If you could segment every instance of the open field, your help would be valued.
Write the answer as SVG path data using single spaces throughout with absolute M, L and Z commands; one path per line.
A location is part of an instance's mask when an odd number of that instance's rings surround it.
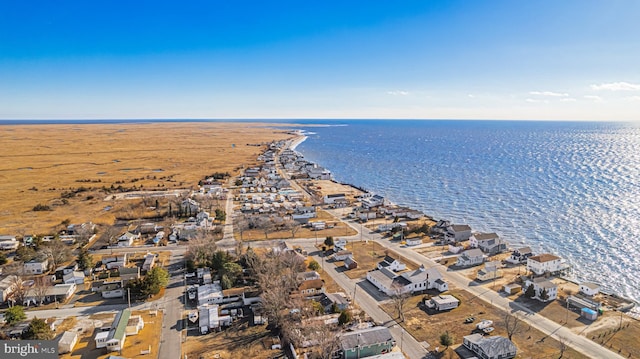
M 116 204 L 103 201 L 106 195 L 101 189 L 121 186 L 127 189 L 156 189 L 193 188 L 201 178 L 216 172 L 238 173 L 239 166 L 254 164 L 257 156 L 262 150 L 261 143 L 293 137 L 284 131 L 265 128 L 266 124 L 236 123 L 158 123 L 154 124 L 103 124 L 2 126 L 0 133 L 0 180 L 3 184 L 0 188 L 0 215 L 3 219 L 0 225 L 0 232 L 18 234 L 47 233 L 67 218 L 73 223 L 88 221 L 111 224 L 114 219 L 113 211 L 105 211 L 104 207 Z M 48 207 L 52 210 L 35 211 L 31 210 L 38 204 Z
M 250 327 L 246 321 L 241 322 L 235 322 L 231 327 L 220 332 L 203 335 L 189 335 L 186 342 L 183 347 L 185 353 L 189 358 L 218 359 L 230 359 L 241 358 L 264 359 L 278 357 L 284 353 L 280 350 L 272 350 L 270 346 L 272 335 L 264 325 Z M 195 333 L 198 331 L 193 331 L 190 333 Z
M 485 319 L 493 321 L 495 330 L 491 335 L 507 336 L 504 323 L 505 313 L 484 302 L 473 297 L 465 291 L 455 290 L 448 293 L 453 295 L 461 301 L 460 306 L 450 311 L 432 314 L 427 313 L 421 303 L 424 296 L 418 295 L 411 297 L 405 306 L 404 314 L 406 320 L 400 324 L 419 341 L 425 341 L 430 344 L 430 350 L 434 350 L 438 346 L 442 352 L 443 346 L 439 344 L 439 336 L 447 330 L 454 338 L 454 347 L 461 344 L 464 336 L 472 334 L 476 329 L 476 324 L 480 321 Z M 534 358 L 539 359 L 559 357 L 559 343 L 525 324 L 521 323 L 522 327 L 519 333 L 514 334 L 512 339 L 518 348 L 518 358 Z M 396 318 L 397 313 L 390 301 L 381 306 L 391 317 Z M 563 358 L 585 358 L 582 355 L 568 348 L 564 353 Z M 472 316 L 477 319 L 469 325 L 464 322 L 466 318 Z M 431 294 L 436 296 L 436 291 Z

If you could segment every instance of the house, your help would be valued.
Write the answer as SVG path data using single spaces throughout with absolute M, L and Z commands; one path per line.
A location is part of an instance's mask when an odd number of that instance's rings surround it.
M 305 281 L 304 281 L 298 285 L 297 289 L 292 292 L 290 296 L 295 297 L 308 298 L 314 296 L 319 295 L 324 292 L 325 288 L 324 287 L 324 281 L 321 279 L 314 279 Z
M 382 261 L 377 264 L 377 268 L 380 269 L 385 268 L 385 267 L 391 270 L 396 272 L 399 271 L 406 269 L 406 265 L 398 260 L 388 255 L 386 255 Z
M 334 310 L 334 306 L 340 311 L 346 310 L 349 306 L 349 303 L 345 297 L 341 294 L 337 293 L 322 293 L 318 301 L 322 305 L 324 309 L 325 313 L 330 313 Z
M 321 279 L 321 277 L 318 272 L 314 271 L 305 271 L 307 272 L 303 272 L 297 273 L 296 278 L 299 281 L 303 281 Z
M 339 238 L 334 241 L 334 248 L 337 248 L 342 250 L 346 250 L 347 242 L 348 241 L 344 238 Z
M 96 282 L 92 283 L 92 291 L 101 293 L 102 298 L 108 299 L 115 298 L 123 298 L 126 292 L 123 286 L 123 281 L 115 281 L 113 282 Z
M 48 286 L 45 291 L 43 295 L 37 292 L 36 288 L 32 287 L 27 290 L 24 297 L 23 305 L 28 307 L 31 303 L 36 304 L 41 301 L 49 303 L 55 301 L 61 303 L 65 301 L 69 298 L 74 294 L 77 287 L 75 283 L 71 283 L 69 284 L 60 284 L 53 286 Z
M 117 254 L 109 256 L 104 256 L 102 259 L 102 263 L 105 264 L 107 269 L 111 269 L 123 267 L 127 264 L 127 255 L 128 254 L 125 253 L 121 254 Z
M 313 222 L 309 222 L 311 229 L 316 231 L 325 229 L 326 227 L 326 223 L 323 221 L 317 221 Z
M 443 220 L 439 220 L 431 229 L 432 233 L 439 234 L 443 235 L 447 233 L 447 229 L 451 226 L 451 222 L 449 221 Z
M 503 271 L 501 268 L 501 262 L 499 261 L 486 262 L 483 269 L 478 270 L 476 278 L 481 281 L 486 281 L 495 279 L 503 276 Z
M 63 354 L 72 352 L 78 340 L 78 336 L 77 332 L 65 331 L 58 339 L 58 354 Z
M 118 269 L 123 285 L 127 285 L 126 284 L 128 281 L 140 278 L 140 269 L 137 265 L 133 267 L 121 267 Z
M 232 319 L 229 315 L 220 315 L 219 310 L 219 306 L 216 304 L 206 304 L 198 307 L 199 313 L 199 326 L 201 334 L 205 334 L 212 330 L 217 330 L 223 326 L 227 326 L 231 325 Z
M 194 200 L 190 198 L 186 198 L 188 199 L 183 200 L 180 205 L 180 209 L 185 213 L 190 213 L 194 215 L 200 211 L 200 207 L 199 203 Z
M 131 317 L 131 312 L 129 309 L 125 309 L 117 313 L 110 330 L 97 333 L 95 339 L 96 348 L 104 348 L 106 347 L 109 352 L 122 350 L 125 342 L 128 324 Z
M 529 257 L 533 256 L 533 253 L 530 247 L 523 247 L 514 250 L 509 258 L 505 260 L 510 263 L 515 264 L 525 263 Z
M 386 204 L 385 198 L 382 196 L 377 194 L 372 196 L 364 198 L 361 202 L 363 207 L 369 209 L 374 207 L 381 206 Z
M 381 326 L 374 327 L 345 333 L 339 336 L 339 348 L 338 352 L 341 359 L 358 359 L 390 352 L 394 347 L 396 343 L 387 327 Z
M 69 284 L 73 283 L 78 284 L 83 284 L 85 279 L 85 277 L 84 272 L 78 271 L 74 271 L 70 272 L 66 273 L 68 274 L 64 274 L 62 280 L 64 284 Z
M 493 233 L 479 233 L 476 237 L 476 247 L 480 249 L 485 253 L 490 256 L 506 251 L 507 245 L 505 241 L 499 238 L 497 234 Z M 471 238 L 470 241 L 471 244 Z
M 557 285 L 543 277 L 539 277 L 535 278 L 526 280 L 523 289 L 526 293 L 526 289 L 533 285 L 534 290 L 536 295 L 533 297 L 543 302 L 552 301 L 556 299 L 558 294 Z M 546 293 L 546 299 L 543 299 L 543 293 Z
M 64 275 L 78 271 L 79 268 L 76 262 L 71 263 L 73 264 L 58 267 L 55 271 L 55 275 L 56 279 L 63 279 Z
M 598 284 L 590 282 L 584 282 L 580 284 L 580 292 L 588 296 L 594 296 L 598 294 L 600 289 L 600 287 Z
M 142 269 L 144 271 L 148 271 L 152 269 L 155 264 L 156 259 L 156 255 L 152 253 L 147 253 L 145 257 L 144 264 L 143 262 Z
M 375 286 L 382 292 L 389 296 L 409 292 L 413 284 L 411 281 L 404 277 L 398 275 L 386 267 L 369 271 L 366 275 L 367 280 Z
M 27 274 L 32 274 L 30 275 L 38 274 L 42 274 L 47 272 L 48 270 L 48 263 L 49 263 L 47 259 L 40 260 L 36 259 L 33 259 L 29 261 L 24 263 L 24 272 Z
M 133 245 L 134 240 L 136 240 L 140 238 L 140 234 L 135 234 L 127 231 L 121 235 L 117 238 L 117 247 L 129 247 Z
M 344 261 L 346 258 L 354 256 L 352 255 L 354 254 L 350 251 L 343 250 L 334 254 L 334 260 L 337 261 Z
M 458 257 L 456 265 L 463 267 L 479 265 L 483 263 L 484 259 L 484 254 L 480 249 L 474 248 L 476 249 L 470 249 L 465 251 Z
M 348 270 L 357 268 L 358 264 L 353 257 L 348 257 L 344 259 L 343 263 L 345 268 Z
M 500 336 L 483 337 L 481 334 L 476 333 L 463 337 L 463 345 L 475 354 L 480 359 L 510 359 L 516 357 L 517 349 L 513 342 L 507 338 Z
M 406 238 L 406 245 L 409 246 L 413 246 L 422 244 L 422 238 L 420 237 L 413 237 L 409 238 Z
M 9 296 L 13 293 L 19 280 L 18 276 L 12 275 L 8 275 L 3 277 L 0 281 L 0 303 L 3 303 L 8 300 Z
M 472 248 L 478 248 L 478 242 L 481 240 L 497 239 L 500 237 L 495 233 L 488 233 L 474 232 L 469 239 L 469 246 Z
M 357 215 L 358 218 L 362 221 L 366 221 L 370 219 L 374 219 L 377 218 L 378 214 L 377 211 L 369 210 L 371 211 L 359 211 Z
M 19 242 L 17 241 L 15 236 L 11 236 L 4 235 L 0 236 L 0 250 L 14 250 L 18 248 L 19 244 Z
M 443 281 L 441 273 L 434 267 L 427 269 L 426 270 L 423 264 L 417 270 L 410 272 L 406 272 L 400 275 L 412 283 L 408 290 L 412 293 L 428 289 L 436 289 L 441 292 L 448 291 L 448 284 Z
M 447 227 L 447 231 L 445 234 L 446 239 L 451 242 L 458 242 L 468 240 L 471 236 L 471 227 L 465 224 L 461 225 L 457 224 L 453 224 Z
M 223 299 L 224 297 L 222 293 L 222 288 L 219 283 L 214 283 L 206 284 L 198 287 L 198 305 L 213 304 L 218 304 L 223 303 Z
M 435 309 L 437 311 L 441 311 L 450 310 L 458 307 L 459 303 L 459 300 L 451 295 L 439 295 L 431 298 L 425 301 L 425 305 L 429 308 Z
M 554 273 L 559 271 L 563 269 L 560 257 L 547 253 L 535 256 L 532 256 L 527 259 L 527 269 L 537 275 L 542 275 L 546 273 Z
M 333 204 L 337 201 L 346 201 L 346 197 L 344 193 L 337 193 L 335 194 L 328 194 L 323 197 L 324 204 Z
M 407 223 L 403 222 L 397 222 L 393 223 L 387 224 L 382 224 L 378 225 L 377 229 L 379 232 L 383 232 L 390 231 L 396 228 L 400 228 L 403 230 L 407 228 Z

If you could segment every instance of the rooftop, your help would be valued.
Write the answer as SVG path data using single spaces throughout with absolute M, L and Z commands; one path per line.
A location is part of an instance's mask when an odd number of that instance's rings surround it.
M 529 260 L 534 261 L 541 263 L 558 260 L 562 259 L 561 258 L 557 256 L 547 253 L 543 254 L 542 254 L 535 256 L 529 257 Z

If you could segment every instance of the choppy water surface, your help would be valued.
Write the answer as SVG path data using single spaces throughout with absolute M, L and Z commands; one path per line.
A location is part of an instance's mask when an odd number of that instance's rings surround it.
M 373 192 L 383 194 L 396 203 L 416 208 L 435 218 L 470 224 L 474 230 L 497 232 L 514 246 L 531 245 L 537 252 L 546 251 L 559 254 L 574 265 L 574 275 L 580 280 L 596 281 L 608 289 L 636 300 L 640 299 L 640 132 L 640 126 L 631 124 L 605 123 L 486 121 L 342 121 L 347 126 L 304 127 L 310 133 L 308 139 L 297 148 L 306 158 L 330 169 L 337 180 L 362 186 Z

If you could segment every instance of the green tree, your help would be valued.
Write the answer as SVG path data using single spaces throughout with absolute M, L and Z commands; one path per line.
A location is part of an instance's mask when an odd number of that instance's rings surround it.
M 324 244 L 328 247 L 330 247 L 334 245 L 333 237 L 331 236 L 327 236 L 324 242 Z
M 226 214 L 224 210 L 220 209 L 216 208 L 218 209 L 215 209 L 215 219 L 222 222 L 226 220 Z
M 225 251 L 219 250 L 215 252 L 214 252 L 211 258 L 211 260 L 210 265 L 212 269 L 218 272 L 223 271 L 224 269 L 225 264 L 231 262 L 233 258 Z
M 545 288 L 544 287 L 542 291 L 541 291 L 539 296 L 542 301 L 545 301 L 549 299 L 549 295 L 547 289 Z
M 445 351 L 450 346 L 453 344 L 453 338 L 449 333 L 447 330 L 446 332 L 441 334 L 440 337 L 440 344 L 445 346 L 446 347 Z
M 346 310 L 345 310 L 341 312 L 339 318 L 338 316 L 338 321 L 339 325 L 343 325 L 348 323 L 351 322 L 352 318 L 350 313 Z
M 324 313 L 324 308 L 321 303 L 314 300 L 311 300 L 311 307 L 313 311 L 316 315 L 319 315 Z
M 5 254 L 4 253 L 0 253 L 0 265 L 2 265 L 6 264 L 8 260 L 7 259 Z
M 11 325 L 18 322 L 22 321 L 26 319 L 26 315 L 24 312 L 24 308 L 21 306 L 17 305 L 17 306 L 10 307 L 4 314 L 4 319 L 6 323 L 6 324 Z
M 311 260 L 311 261 L 308 265 L 308 269 L 315 271 L 319 270 L 320 269 L 320 265 L 317 261 L 313 260 Z
M 23 334 L 22 338 L 26 340 L 51 340 L 55 337 L 55 333 L 51 329 L 49 325 L 43 320 L 36 317 L 31 320 L 26 332 Z
M 91 254 L 89 254 L 88 250 L 84 248 L 81 248 L 78 255 L 77 262 L 80 269 L 88 269 L 93 267 L 94 263 L 93 258 Z
M 230 280 L 232 285 L 231 284 L 231 288 L 233 285 L 243 273 L 243 267 L 238 264 L 234 262 L 228 262 L 223 265 L 223 269 L 222 270 L 223 276 L 227 276 L 229 280 Z
M 169 282 L 169 274 L 167 270 L 161 267 L 154 267 L 149 271 L 144 279 L 145 285 L 147 289 L 149 295 L 154 295 L 159 293 L 161 289 L 167 286 Z
M 533 285 L 534 284 L 530 284 L 525 291 L 524 295 L 528 298 L 532 298 L 534 297 L 536 293 L 535 294 L 535 289 Z
M 28 246 L 20 245 L 16 250 L 16 256 L 20 261 L 27 262 L 36 257 L 36 252 L 32 247 Z
M 223 274 L 221 278 L 221 283 L 222 289 L 229 289 L 233 287 L 234 282 L 232 279 L 231 280 L 227 274 Z

